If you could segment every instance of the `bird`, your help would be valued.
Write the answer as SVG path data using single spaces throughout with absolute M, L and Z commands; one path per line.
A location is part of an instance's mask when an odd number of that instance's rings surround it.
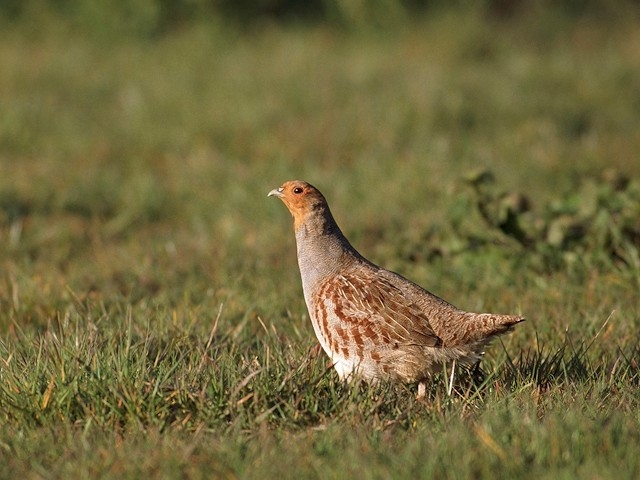
M 397 273 L 384 269 L 363 257 L 346 238 L 336 222 L 322 193 L 314 186 L 304 181 L 291 180 L 267 194 L 283 201 L 293 218 L 298 261 L 304 298 L 316 337 L 341 380 L 349 381 L 357 377 L 371 383 L 386 381 L 418 385 L 417 398 L 424 399 L 427 385 L 436 373 L 451 369 L 451 383 L 456 365 L 473 365 L 479 362 L 487 345 L 498 336 L 511 331 L 514 326 L 525 320 L 523 316 L 465 312 Z

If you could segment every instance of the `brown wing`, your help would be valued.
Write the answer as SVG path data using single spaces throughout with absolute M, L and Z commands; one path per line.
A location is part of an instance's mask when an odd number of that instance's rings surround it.
M 379 347 L 385 344 L 391 348 L 410 345 L 429 347 L 436 347 L 442 344 L 441 339 L 435 334 L 427 314 L 388 279 L 372 271 L 372 276 L 363 276 L 360 271 L 360 275 L 345 273 L 332 278 L 334 308 L 338 317 L 348 320 L 343 324 L 349 331 L 349 335 L 357 341 L 359 337 L 363 343 L 370 343 Z

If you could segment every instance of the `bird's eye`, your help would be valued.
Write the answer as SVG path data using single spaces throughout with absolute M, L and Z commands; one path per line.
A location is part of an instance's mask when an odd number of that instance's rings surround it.
M 303 188 L 301 187 L 295 187 L 293 190 L 294 194 L 301 194 L 303 192 Z

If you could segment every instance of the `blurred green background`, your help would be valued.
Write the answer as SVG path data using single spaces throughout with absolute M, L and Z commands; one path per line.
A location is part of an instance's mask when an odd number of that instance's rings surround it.
M 638 329 L 640 322 L 640 7 L 636 1 L 326 1 L 4 0 L 0 5 L 0 452 L 4 466 L 0 478 L 81 476 L 138 478 L 149 475 L 245 478 L 291 475 L 380 478 L 380 473 L 401 477 L 446 478 L 593 476 L 638 478 L 639 465 Z M 435 382 L 427 404 L 417 404 L 411 387 L 369 388 L 344 386 L 307 354 L 315 342 L 302 297 L 290 215 L 266 192 L 295 177 L 321 188 L 345 234 L 368 259 L 401 273 L 465 310 L 522 313 L 529 321 L 488 351 L 484 364 L 489 380 L 476 390 L 461 388 L 450 398 L 441 378 Z

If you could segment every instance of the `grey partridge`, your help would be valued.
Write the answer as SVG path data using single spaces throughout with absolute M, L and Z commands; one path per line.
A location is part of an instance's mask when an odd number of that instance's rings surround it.
M 495 337 L 505 333 L 525 319 L 520 316 L 464 312 L 400 275 L 377 266 L 360 255 L 344 236 L 331 214 L 327 202 L 318 189 L 303 181 L 288 181 L 267 195 L 280 198 L 293 216 L 299 266 L 305 300 L 315 333 L 323 349 L 327 354 L 341 379 L 349 379 L 356 376 L 369 381 L 388 380 L 410 383 L 419 382 L 418 397 L 424 397 L 426 382 L 432 374 L 457 363 L 469 365 L 479 361 L 487 344 Z

